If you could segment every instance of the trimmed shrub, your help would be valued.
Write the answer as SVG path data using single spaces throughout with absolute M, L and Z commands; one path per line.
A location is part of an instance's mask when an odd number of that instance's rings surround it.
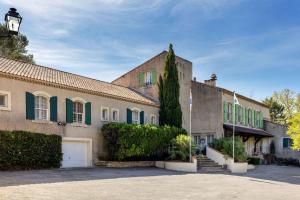
M 180 134 L 186 134 L 185 130 L 180 128 L 165 126 L 161 127 L 147 124 L 148 125 L 139 125 L 119 123 L 120 124 L 112 123 L 107 123 L 102 128 L 102 133 L 104 137 L 105 147 L 108 152 L 108 156 L 110 160 L 126 161 L 135 160 L 135 161 L 142 160 L 159 160 L 167 158 L 169 155 L 168 151 L 171 144 L 171 140 Z
M 219 151 L 231 157 L 232 157 L 233 153 L 233 142 L 232 137 L 226 137 L 224 138 L 216 139 L 209 145 L 210 147 Z M 243 162 L 247 161 L 247 155 L 246 157 L 245 147 L 242 141 L 242 138 L 238 137 L 235 137 L 235 161 L 238 162 Z
M 248 157 L 247 161 L 248 159 L 248 164 L 259 165 L 260 165 L 261 159 L 257 157 Z
M 48 135 L 36 133 L 32 133 L 23 131 L 0 131 L 0 169 L 3 170 L 28 169 L 38 169 L 55 168 L 59 168 L 62 158 L 61 140 L 61 136 L 55 135 Z
M 169 150 L 171 160 L 175 160 L 188 161 L 189 159 L 190 147 L 190 143 L 191 139 L 189 136 L 185 135 L 178 135 L 177 137 L 173 139 L 171 143 L 172 145 L 170 151 Z M 192 156 L 195 155 L 196 147 L 194 143 L 192 141 L 192 149 L 191 147 L 192 152 Z

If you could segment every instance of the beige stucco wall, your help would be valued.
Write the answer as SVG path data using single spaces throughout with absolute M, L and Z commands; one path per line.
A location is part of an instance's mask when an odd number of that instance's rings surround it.
M 158 93 L 159 89 L 157 84 L 155 85 L 143 87 L 139 87 L 139 72 L 147 72 L 156 69 L 157 73 L 157 81 L 159 81 L 159 75 L 163 75 L 165 61 L 167 54 L 166 50 L 160 54 L 154 57 L 149 60 L 126 74 L 115 80 L 112 83 L 132 88 L 153 98 L 158 102 Z M 179 82 L 180 86 L 180 97 L 179 99 L 183 115 L 183 120 L 182 127 L 189 131 L 190 124 L 189 101 L 190 90 L 191 86 L 192 74 L 192 63 L 186 60 L 176 56 L 176 61 L 178 69 Z
M 269 121 L 265 121 L 264 124 L 266 131 L 267 131 L 275 136 L 271 139 L 274 141 L 275 146 L 275 150 L 276 156 L 284 158 L 296 158 L 300 160 L 300 151 L 296 151 L 291 149 L 283 148 L 283 138 L 289 138 L 289 136 L 287 133 L 287 127 L 279 124 L 274 123 Z
M 126 108 L 137 108 L 141 111 L 145 111 L 145 124 L 150 120 L 150 114 L 154 114 L 158 117 L 158 108 L 156 107 L 150 106 L 109 98 L 63 89 L 16 80 L 0 77 L 0 90 L 11 92 L 11 111 L 6 111 L 0 110 L 0 130 L 23 130 L 48 134 L 57 134 L 65 137 L 92 138 L 93 154 L 93 160 L 96 161 L 99 155 L 103 155 L 105 153 L 103 149 L 103 141 L 100 130 L 103 124 L 106 123 L 101 121 L 101 106 L 110 108 L 110 113 L 109 117 L 111 118 L 111 108 L 119 109 L 119 114 L 120 122 L 126 122 L 127 118 Z M 81 127 L 68 124 L 64 127 L 60 127 L 55 123 L 48 122 L 46 123 L 38 123 L 30 120 L 26 120 L 26 109 L 25 92 L 29 92 L 33 93 L 36 91 L 41 91 L 46 92 L 52 96 L 58 96 L 58 121 L 66 122 L 66 104 L 65 99 L 79 97 L 87 101 L 92 103 L 92 111 L 91 115 L 92 119 L 90 126 L 81 126 Z
M 245 107 L 250 108 L 257 111 L 261 111 L 263 114 L 264 119 L 270 120 L 269 108 L 266 107 L 252 101 L 246 100 L 248 99 L 240 98 L 238 95 L 237 97 L 239 102 L 241 106 Z M 230 94 L 226 92 L 222 92 L 222 102 L 226 101 L 229 102 L 233 102 L 233 94 Z M 223 107 L 223 104 L 222 105 Z
M 193 99 L 192 112 L 192 135 L 202 135 L 204 138 L 208 134 L 214 134 L 215 138 L 219 138 L 223 136 L 223 131 L 222 108 L 222 95 L 221 90 L 215 87 L 208 86 L 202 83 L 192 81 L 192 95 Z

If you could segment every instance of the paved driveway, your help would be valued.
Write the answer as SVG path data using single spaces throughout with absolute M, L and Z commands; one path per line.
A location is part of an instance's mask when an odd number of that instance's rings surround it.
M 27 199 L 40 200 L 47 199 L 52 200 L 59 199 L 70 199 L 74 200 L 81 199 L 93 200 L 98 199 L 139 199 L 176 199 L 200 199 L 204 200 L 215 199 L 229 200 L 234 199 L 253 199 L 257 200 L 261 199 L 265 200 L 270 199 L 274 200 L 279 199 L 293 200 L 300 199 L 300 168 L 272 166 L 261 166 L 256 170 L 251 172 L 246 175 L 240 176 L 228 174 L 190 174 L 173 172 L 154 168 L 122 169 L 109 169 L 97 168 L 87 169 L 65 170 L 21 171 L 23 172 L 0 172 L 0 199 L 7 200 L 13 199 L 16 200 Z

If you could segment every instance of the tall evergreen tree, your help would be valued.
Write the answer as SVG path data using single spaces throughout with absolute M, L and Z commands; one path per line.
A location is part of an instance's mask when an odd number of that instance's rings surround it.
M 182 114 L 181 107 L 179 101 L 180 87 L 178 77 L 178 72 L 177 67 L 175 61 L 175 53 L 174 53 L 172 44 L 170 44 L 168 54 L 165 63 L 164 74 L 162 80 L 162 84 L 160 84 L 160 98 L 162 101 L 160 108 L 160 113 L 164 114 L 163 115 L 159 117 L 162 118 L 159 123 L 162 125 L 169 125 L 179 127 L 183 126 L 182 125 Z
M 163 91 L 163 79 L 161 75 L 159 77 L 159 81 L 158 85 L 159 89 L 159 99 L 160 103 L 159 118 L 159 123 L 160 125 L 164 125 L 165 123 L 165 108 L 164 104 Z
M 30 63 L 34 63 L 33 59 L 33 55 L 29 54 L 27 54 L 27 52 L 26 48 L 29 42 L 25 35 L 20 34 L 16 36 L 4 37 L 0 37 L 0 56 L 2 56 L 13 59 L 24 61 Z M 0 35 L 7 35 L 8 33 L 6 26 L 0 24 Z

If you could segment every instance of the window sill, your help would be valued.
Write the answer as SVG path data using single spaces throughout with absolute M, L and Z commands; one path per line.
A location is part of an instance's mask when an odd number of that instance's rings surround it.
M 0 110 L 3 111 L 11 111 L 11 109 L 7 107 L 0 107 Z
M 89 126 L 85 124 L 71 123 L 73 124 L 69 124 L 72 126 L 79 127 L 84 127 L 85 128 Z
M 113 121 L 115 120 L 110 121 L 114 123 L 119 123 L 119 120 Z
M 32 122 L 42 124 L 54 124 L 54 122 L 47 120 L 32 120 Z
M 107 120 L 101 119 L 102 122 L 109 122 L 109 120 Z

